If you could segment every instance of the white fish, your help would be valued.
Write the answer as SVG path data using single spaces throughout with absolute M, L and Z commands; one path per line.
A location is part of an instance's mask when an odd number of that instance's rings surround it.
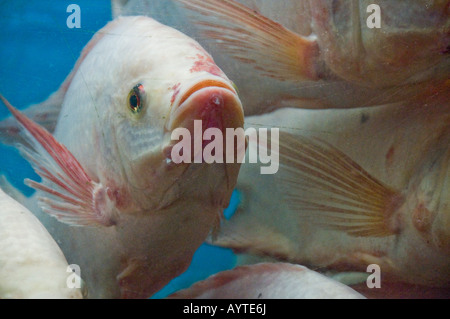
M 57 298 L 82 298 L 81 286 L 72 288 L 68 286 L 69 276 L 77 276 L 67 272 L 69 266 L 61 250 L 45 228 L 31 212 L 0 189 L 0 299 Z
M 347 286 L 303 266 L 284 263 L 261 263 L 257 264 L 237 267 L 231 270 L 221 272 L 195 284 L 189 288 L 174 293 L 168 298 L 195 299 L 364 299 L 364 296 Z
M 238 252 L 272 257 L 313 267 L 341 271 L 365 271 L 369 264 L 379 264 L 384 282 L 400 282 L 435 287 L 450 288 L 450 117 L 449 94 L 444 94 L 425 105 L 415 104 L 344 110 L 310 110 L 284 109 L 268 115 L 246 118 L 246 126 L 269 126 L 273 123 L 284 123 L 280 133 L 280 169 L 276 175 L 261 175 L 255 165 L 245 163 L 241 168 L 237 188 L 242 194 L 242 201 L 235 215 L 228 221 L 224 221 L 215 244 L 233 248 Z
M 175 30 L 146 17 L 117 18 L 97 33 L 83 51 L 74 69 L 58 91 L 45 104 L 62 105 L 53 135 L 16 110 L 3 98 L 4 102 L 25 130 L 25 144 L 32 146 L 20 148 L 43 179 L 41 185 L 31 180 L 26 183 L 38 190 L 38 206 L 58 221 L 43 214 L 40 218 L 60 245 L 69 262 L 80 266 L 82 278 L 86 281 L 89 297 L 149 297 L 188 267 L 193 254 L 207 236 L 219 224 L 223 208 L 227 206 L 237 178 L 240 164 L 173 163 L 171 159 L 171 150 L 176 141 L 171 141 L 171 133 L 178 128 L 194 129 L 194 120 L 202 120 L 203 130 L 212 127 L 223 129 L 243 127 L 243 110 L 232 83 L 214 63 L 209 54 L 194 40 Z M 16 131 L 7 124 L 3 130 L 14 140 Z
M 449 1 L 395 1 L 383 0 L 375 2 L 380 6 L 381 29 L 369 28 L 366 21 L 371 15 L 366 9 L 374 2 L 370 0 L 334 1 L 328 0 L 289 0 L 284 2 L 269 0 L 258 1 L 250 0 L 176 0 L 191 10 L 191 23 L 196 25 L 199 31 L 195 35 L 214 57 L 216 61 L 241 90 L 240 96 L 245 106 L 246 115 L 259 114 L 282 107 L 319 108 L 345 108 L 376 105 L 415 100 L 431 94 L 447 80 L 450 69 L 450 61 L 448 57 L 450 22 L 448 11 Z M 123 13 L 140 4 L 150 2 L 145 0 L 130 0 Z M 184 21 L 187 14 L 176 10 L 175 15 Z

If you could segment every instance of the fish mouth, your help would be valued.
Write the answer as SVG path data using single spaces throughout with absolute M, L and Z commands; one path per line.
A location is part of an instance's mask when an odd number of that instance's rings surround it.
M 194 120 L 202 120 L 204 129 L 215 127 L 221 129 L 243 127 L 244 119 L 244 114 L 242 105 L 233 87 L 226 83 L 215 79 L 207 79 L 199 82 L 188 89 L 181 97 L 176 106 L 172 109 L 172 113 L 168 125 L 169 132 L 177 128 L 186 128 L 191 129 Z
M 214 171 L 217 178 L 213 181 L 206 182 L 210 189 L 220 190 L 221 195 L 216 195 L 222 199 L 216 201 L 222 203 L 228 201 L 236 184 L 238 173 L 240 169 L 240 163 L 237 159 L 241 145 L 237 143 L 228 146 L 229 141 L 226 137 L 229 130 L 243 129 L 244 123 L 244 111 L 240 100 L 235 90 L 229 85 L 223 82 L 214 80 L 204 80 L 194 85 L 181 96 L 180 102 L 172 110 L 170 121 L 168 127 L 172 133 L 178 129 L 187 129 L 190 134 L 190 145 L 186 146 L 190 149 L 190 155 L 183 159 L 183 163 L 192 164 L 191 171 L 195 167 L 199 169 L 197 178 L 202 179 L 206 169 Z M 213 144 L 222 149 L 222 154 L 211 160 L 210 144 L 222 138 L 222 143 Z M 206 139 L 206 133 L 208 129 L 223 136 L 215 135 L 213 140 Z M 181 140 L 172 140 L 168 150 L 172 149 Z M 226 184 L 214 185 L 223 179 Z M 215 156 L 218 149 L 215 148 Z M 183 144 L 185 139 L 183 134 Z M 210 164 L 214 166 L 209 168 Z M 206 163 L 207 166 L 201 165 Z M 228 153 L 232 151 L 234 154 Z

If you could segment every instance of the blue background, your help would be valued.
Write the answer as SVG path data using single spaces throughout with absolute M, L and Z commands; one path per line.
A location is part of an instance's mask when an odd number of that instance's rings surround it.
M 83 47 L 97 31 L 112 19 L 110 1 L 106 0 L 42 0 L 38 1 L 22 0 L 0 0 L 0 91 L 15 107 L 22 109 L 31 104 L 38 103 L 44 100 L 59 87 L 74 65 Z M 183 275 L 175 279 L 167 286 L 152 298 L 160 298 L 181 288 L 185 288 L 197 281 L 205 278 L 214 273 L 231 268 L 235 265 L 235 256 L 231 251 L 205 244 L 201 246 L 194 256 L 191 266 Z M 23 178 L 39 179 L 30 166 L 14 149 L 0 144 L 0 174 L 5 175 L 12 184 L 28 195 L 32 194 L 33 190 L 23 185 Z M 79 5 L 81 10 L 81 29 L 69 29 L 66 24 L 67 17 L 71 14 L 66 12 L 67 6 L 73 3 Z M 230 207 L 224 212 L 227 216 L 233 213 L 239 200 L 239 195 L 234 193 Z M 9 115 L 5 105 L 0 105 L 0 120 Z

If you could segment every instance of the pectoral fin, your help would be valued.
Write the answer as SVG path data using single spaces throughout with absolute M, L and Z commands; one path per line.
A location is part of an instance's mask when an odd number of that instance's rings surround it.
M 280 24 L 237 2 L 232 0 L 178 0 L 187 8 L 199 14 L 195 16 L 194 22 L 200 30 L 201 35 L 207 38 L 216 40 L 218 45 L 235 58 L 243 62 L 252 64 L 254 68 L 262 71 L 264 75 L 282 80 L 318 80 L 318 75 L 316 63 L 319 55 L 318 45 L 315 40 L 303 37 L 285 28 Z
M 299 217 L 328 228 L 345 232 L 352 236 L 370 236 L 381 237 L 395 234 L 399 231 L 393 214 L 403 202 L 403 197 L 397 192 L 377 180 L 349 157 L 334 147 L 323 141 L 300 136 L 296 136 L 280 132 L 280 174 L 276 176 L 279 180 L 289 207 L 297 213 Z
M 60 90 L 53 94 L 45 101 L 41 103 L 30 106 L 24 112 L 27 116 L 50 132 L 53 132 L 58 119 L 65 93 Z M 12 145 L 16 143 L 25 143 L 25 141 L 20 133 L 20 125 L 13 117 L 9 117 L 0 122 L 0 141 L 4 144 Z
M 102 185 L 92 180 L 78 161 L 63 144 L 59 143 L 48 131 L 28 118 L 12 106 L 1 94 L 0 98 L 20 124 L 22 137 L 26 141 L 26 145 L 18 146 L 24 156 L 43 179 L 42 184 L 31 180 L 26 180 L 27 185 L 43 192 L 47 197 L 39 197 L 40 205 L 45 212 L 55 217 L 62 222 L 73 225 L 86 226 L 90 225 L 107 226 L 114 224 L 111 214 L 105 207 L 106 191 Z

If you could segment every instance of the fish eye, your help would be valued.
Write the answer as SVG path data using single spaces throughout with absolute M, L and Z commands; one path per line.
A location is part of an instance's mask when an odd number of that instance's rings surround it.
M 128 106 L 130 110 L 134 113 L 138 113 L 141 111 L 142 107 L 142 99 L 145 92 L 142 84 L 137 84 L 130 92 L 128 95 L 127 100 Z

